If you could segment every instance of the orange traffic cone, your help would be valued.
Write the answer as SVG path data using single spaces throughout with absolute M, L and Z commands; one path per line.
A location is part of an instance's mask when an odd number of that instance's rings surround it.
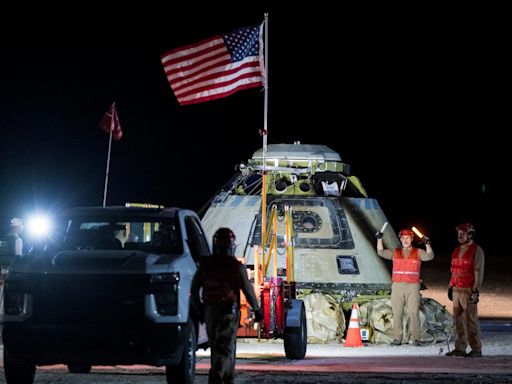
M 358 307 L 356 303 L 354 303 L 352 309 L 350 320 L 345 343 L 345 347 L 359 347 L 364 346 L 362 342 L 360 329 L 359 322 L 358 311 Z

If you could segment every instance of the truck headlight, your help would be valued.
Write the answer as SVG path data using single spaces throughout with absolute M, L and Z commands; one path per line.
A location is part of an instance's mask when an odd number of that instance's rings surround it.
M 4 308 L 5 314 L 10 315 L 19 315 L 24 312 L 25 302 L 25 293 L 12 292 L 14 293 L 6 293 L 4 297 Z
M 26 315 L 31 309 L 32 297 L 29 293 L 29 289 L 27 287 L 26 275 L 11 271 L 7 276 L 5 283 L 3 295 L 3 302 L 4 314 L 17 316 L 22 315 Z
M 178 309 L 178 285 L 180 278 L 179 272 L 172 272 L 174 273 L 150 274 L 150 292 L 154 295 L 157 311 L 160 315 L 169 316 L 177 315 Z

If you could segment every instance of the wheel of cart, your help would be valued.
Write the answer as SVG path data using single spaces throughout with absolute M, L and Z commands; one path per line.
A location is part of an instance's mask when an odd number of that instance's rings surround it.
M 289 359 L 302 359 L 305 357 L 307 346 L 307 327 L 305 311 L 305 307 L 302 300 L 292 299 L 289 307 L 286 312 L 286 323 L 284 331 L 284 346 L 286 357 Z

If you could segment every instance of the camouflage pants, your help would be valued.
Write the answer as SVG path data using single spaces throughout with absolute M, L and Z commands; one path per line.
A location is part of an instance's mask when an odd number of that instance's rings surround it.
M 403 322 L 404 308 L 406 308 L 410 319 L 410 333 L 412 341 L 420 341 L 421 332 L 419 315 L 420 297 L 420 284 L 410 283 L 396 283 L 392 283 L 391 303 L 393 315 L 393 339 L 402 342 L 403 333 Z M 405 340 L 403 342 L 406 343 L 410 340 Z
M 211 365 L 208 384 L 230 384 L 234 383 L 234 375 L 236 359 L 236 336 L 239 325 L 239 318 L 240 314 L 238 306 L 234 305 L 230 306 L 216 305 L 207 305 L 205 308 L 205 323 L 211 351 Z
M 460 288 L 454 287 L 453 292 L 453 312 L 456 330 L 455 348 L 456 350 L 465 352 L 469 342 L 472 351 L 481 352 L 482 345 L 480 335 L 480 327 L 477 309 L 477 304 L 470 304 L 471 288 Z

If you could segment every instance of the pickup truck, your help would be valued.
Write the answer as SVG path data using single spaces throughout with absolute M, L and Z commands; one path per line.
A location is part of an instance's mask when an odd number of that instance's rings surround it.
M 5 376 L 8 384 L 33 383 L 37 365 L 66 364 L 71 373 L 88 373 L 93 365 L 120 365 L 139 364 L 165 366 L 167 383 L 192 383 L 195 375 L 195 354 L 198 346 L 207 346 L 207 337 L 190 302 L 190 288 L 200 257 L 212 254 L 199 218 L 194 211 L 177 208 L 85 207 L 71 209 L 59 214 L 55 232 L 25 256 L 15 258 L 10 266 L 3 289 L 0 321 L 3 325 L 4 361 Z

